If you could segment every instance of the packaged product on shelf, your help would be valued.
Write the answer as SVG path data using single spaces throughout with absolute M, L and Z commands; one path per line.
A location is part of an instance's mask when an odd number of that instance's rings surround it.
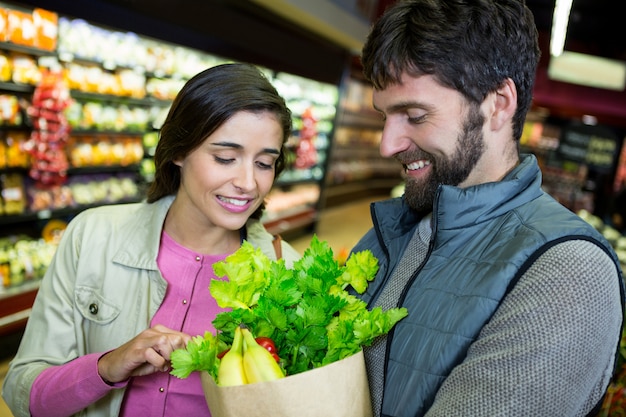
M 58 245 L 63 234 L 67 227 L 67 222 L 57 219 L 52 219 L 47 222 L 42 231 L 41 235 L 45 243 L 49 243 L 54 245 Z
M 0 288 L 9 288 L 37 279 L 41 279 L 50 263 L 57 247 L 56 243 L 21 235 L 10 238 L 4 238 L 0 239 L 0 273 L 1 283 Z
M 42 78 L 42 74 L 36 60 L 31 56 L 19 53 L 11 53 L 10 58 L 12 69 L 12 80 L 14 83 L 21 84 L 34 85 L 40 82 Z
M 139 73 L 134 70 L 128 69 L 123 69 L 116 72 L 117 84 L 119 87 L 119 91 L 117 91 L 117 95 L 131 97 L 140 99 L 146 97 L 146 79 L 144 73 Z
M 31 118 L 34 127 L 26 147 L 32 157 L 31 168 L 28 175 L 41 185 L 59 185 L 65 181 L 68 167 L 68 163 L 65 151 L 65 146 L 70 130 L 70 126 L 65 118 L 64 111 L 71 103 L 69 91 L 60 71 L 46 70 L 43 74 L 41 83 L 37 85 L 34 91 L 32 103 L 28 108 L 28 114 Z
M 118 163 L 122 166 L 127 166 L 136 164 L 140 163 L 144 156 L 144 152 L 142 144 L 141 137 L 126 136 L 122 138 L 118 138 L 118 145 L 121 146 L 121 156 Z
M 7 145 L 5 140 L 4 137 L 0 136 L 0 169 L 3 169 L 7 167 Z
M 0 52 L 0 82 L 7 82 L 11 80 L 11 76 L 12 72 L 11 64 L 9 59 L 4 53 Z
M 58 30 L 58 15 L 53 12 L 39 8 L 35 8 L 32 13 L 35 30 L 34 46 L 41 49 L 51 51 L 55 50 L 57 44 Z
M 33 47 L 35 46 L 35 34 L 36 32 L 33 17 L 31 13 L 10 9 L 7 10 L 7 40 L 13 43 Z
M 130 173 L 115 174 L 96 174 L 74 175 L 69 179 L 68 184 L 71 190 L 74 201 L 77 205 L 107 204 L 125 201 L 133 201 L 137 199 L 139 194 L 139 190 L 136 179 L 136 174 Z
M 66 185 L 55 185 L 44 187 L 38 186 L 33 182 L 31 181 L 26 184 L 26 191 L 28 203 L 28 210 L 34 213 L 46 210 L 55 210 L 62 209 L 74 206 L 74 202 L 71 189 Z
M 25 211 L 26 205 L 26 199 L 24 189 L 24 181 L 22 175 L 18 173 L 5 173 L 0 175 L 0 192 L 2 197 L 3 213 L 5 215 L 21 214 Z
M 19 126 L 22 122 L 22 115 L 20 111 L 20 107 L 19 100 L 15 95 L 5 94 L 0 94 L 0 125 L 5 126 Z
M 146 84 L 146 92 L 151 96 L 157 99 L 164 100 L 173 100 L 184 84 L 186 80 L 182 79 L 170 79 L 150 78 Z
M 8 11 L 5 7 L 0 7 L 0 40 L 1 42 L 5 42 L 7 41 L 8 33 Z
M 18 131 L 5 131 L 6 157 L 6 166 L 14 168 L 25 168 L 29 167 L 31 163 L 31 159 L 25 148 L 26 144 L 28 140 L 28 136 L 26 132 Z

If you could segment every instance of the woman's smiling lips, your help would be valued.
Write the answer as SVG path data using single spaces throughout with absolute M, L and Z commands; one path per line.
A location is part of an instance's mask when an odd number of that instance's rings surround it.
M 253 200 L 249 199 L 233 198 L 232 197 L 218 196 L 217 199 L 220 204 L 227 210 L 232 212 L 237 213 L 245 212 L 250 206 Z

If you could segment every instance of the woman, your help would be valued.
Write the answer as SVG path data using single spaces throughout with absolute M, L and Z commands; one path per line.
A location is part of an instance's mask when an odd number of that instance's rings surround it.
M 213 329 L 211 323 L 220 310 L 207 289 L 214 274 L 211 266 L 237 250 L 245 238 L 271 258 L 276 259 L 273 238 L 259 221 L 267 194 L 284 166 L 284 145 L 291 132 L 291 113 L 272 85 L 255 67 L 247 64 L 226 64 L 203 71 L 187 82 L 174 101 L 162 128 L 155 156 L 156 174 L 145 203 L 101 207 L 83 212 L 70 222 L 51 265 L 43 280 L 18 352 L 11 364 L 2 393 L 15 416 L 62 416 L 76 414 L 87 416 L 157 416 L 210 415 L 197 374 L 183 381 L 169 375 L 169 360 L 172 350 L 184 347 L 191 337 Z M 291 246 L 282 242 L 282 257 L 289 265 L 300 256 Z

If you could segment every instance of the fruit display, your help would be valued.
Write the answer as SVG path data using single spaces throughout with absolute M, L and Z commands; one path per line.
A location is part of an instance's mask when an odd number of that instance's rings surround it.
M 71 62 L 77 59 L 90 61 L 101 64 L 105 69 L 113 69 L 117 67 L 131 68 L 139 75 L 144 76 L 143 91 L 147 88 L 144 74 L 153 74 L 156 78 L 169 77 L 175 75 L 181 79 L 187 79 L 206 68 L 226 61 L 225 59 L 189 48 L 169 44 L 132 33 L 106 29 L 92 24 L 82 19 L 70 19 L 63 17 L 58 19 L 58 53 L 62 61 Z M 117 75 L 128 76 L 134 80 L 133 75 L 126 73 Z M 109 77 L 103 71 L 102 75 Z
M 10 94 L 0 94 L 0 126 L 19 126 L 22 122 L 22 118 L 21 109 L 18 97 L 14 95 Z
M 20 53 L 10 53 L 11 77 L 11 81 L 17 84 L 35 85 L 41 82 L 42 78 L 42 72 L 36 60 L 31 56 Z
M 0 41 L 13 43 L 21 45 L 50 51 L 54 50 L 57 44 L 57 38 L 58 34 L 57 27 L 58 17 L 56 13 L 36 7 L 32 12 L 27 12 L 10 8 L 0 7 Z
M 57 242 L 48 242 L 42 239 L 36 239 L 26 236 L 17 236 L 9 238 L 0 238 L 0 293 L 8 288 L 20 285 L 28 281 L 32 281 L 42 278 L 56 250 L 57 246 Z
M 68 144 L 68 157 L 71 166 L 76 168 L 85 167 L 114 166 L 128 166 L 140 163 L 144 156 L 144 151 L 141 137 L 128 135 L 100 135 L 96 136 L 90 135 L 73 135 Z
M 29 137 L 27 133 L 23 131 L 16 131 L 8 130 L 0 133 L 1 139 L 0 152 L 4 153 L 0 157 L 0 161 L 4 161 L 0 164 L 0 168 L 28 168 L 31 164 L 31 159 L 29 154 L 24 150 Z
M 26 208 L 26 198 L 23 177 L 17 173 L 6 173 L 4 174 L 0 174 L 0 215 L 11 215 L 20 214 L 24 212 Z
M 101 67 L 99 64 L 82 64 L 70 62 L 65 65 L 64 77 L 70 89 L 89 93 L 104 94 L 127 97 L 138 98 L 144 98 L 146 95 L 146 78 L 144 74 L 125 68 L 119 68 L 112 71 Z
M 26 187 L 27 205 L 27 212 L 34 213 L 45 210 L 58 210 L 68 208 L 78 208 L 101 204 L 109 204 L 130 201 L 136 201 L 139 197 L 140 189 L 137 183 L 135 174 L 129 173 L 119 173 L 117 174 L 93 174 L 75 175 L 70 178 L 66 184 L 51 186 L 41 188 L 30 182 Z
M 72 129 L 83 130 L 89 130 L 115 132 L 138 132 L 147 130 L 156 110 L 141 106 L 129 106 L 124 104 L 118 105 L 107 104 L 100 101 L 88 100 L 81 102 L 75 101 L 66 109 L 65 114 Z M 158 109 L 162 108 L 157 106 Z
M 66 181 L 67 170 L 69 166 L 65 150 L 65 146 L 71 129 L 64 114 L 64 110 L 70 105 L 71 100 L 67 86 L 63 81 L 61 74 L 57 71 L 46 71 L 41 83 L 35 88 L 32 103 L 28 108 L 28 112 L 34 127 L 31 133 L 30 139 L 26 146 L 26 150 L 31 154 L 32 158 L 29 176 L 43 186 L 61 184 Z

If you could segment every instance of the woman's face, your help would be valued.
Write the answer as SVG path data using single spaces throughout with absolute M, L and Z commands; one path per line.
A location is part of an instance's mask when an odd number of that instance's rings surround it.
M 242 111 L 237 113 L 224 123 L 197 148 L 183 159 L 175 162 L 181 168 L 181 185 L 176 196 L 188 217 L 205 226 L 215 226 L 230 230 L 239 230 L 262 203 L 272 187 L 275 175 L 275 164 L 281 149 L 283 137 L 282 128 L 273 113 L 265 111 L 257 113 Z

